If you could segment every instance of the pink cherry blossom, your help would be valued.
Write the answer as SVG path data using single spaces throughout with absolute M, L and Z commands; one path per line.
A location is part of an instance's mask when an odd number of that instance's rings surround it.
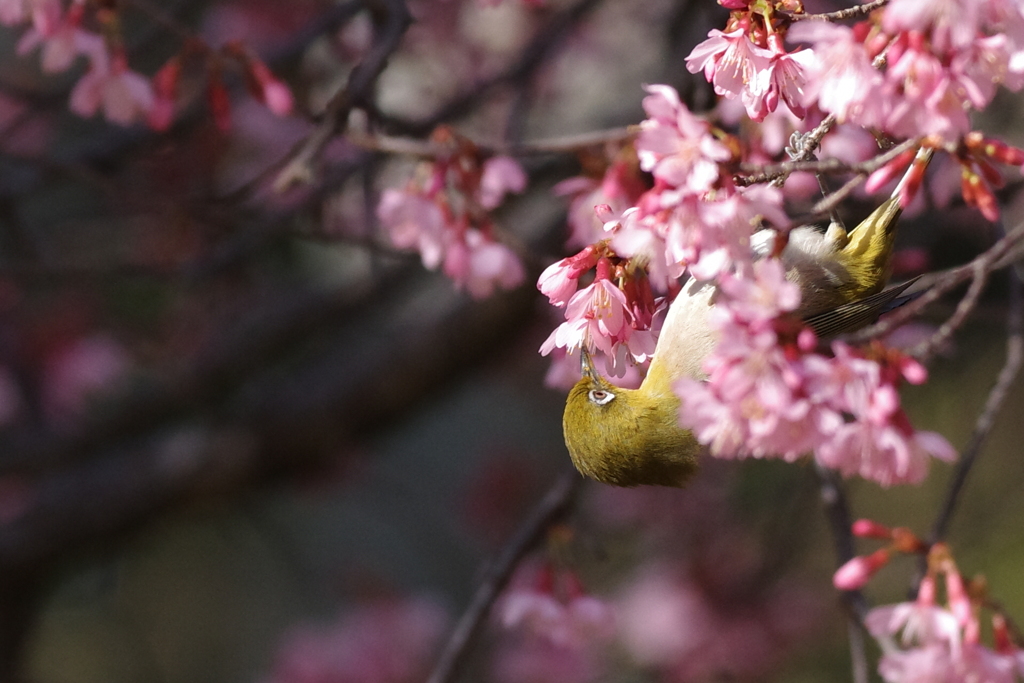
M 612 347 L 628 334 L 629 316 L 625 294 L 608 279 L 597 279 L 590 285 L 574 294 L 567 304 L 566 321 L 556 329 L 542 347 L 542 354 L 546 355 L 555 346 L 565 348 L 570 352 L 583 348 L 590 350 L 597 348 L 608 354 L 614 353 Z
M 771 258 L 754 263 L 751 275 L 744 277 L 728 275 L 720 279 L 721 300 L 712 313 L 711 323 L 720 334 L 719 344 L 703 365 L 709 379 L 704 383 L 691 378 L 680 379 L 675 388 L 681 400 L 680 423 L 693 430 L 698 440 L 709 445 L 713 456 L 731 457 L 780 455 L 791 460 L 814 448 L 838 422 L 838 417 L 827 406 L 809 400 L 804 389 L 805 378 L 799 365 L 790 363 L 772 323 L 778 315 L 799 305 L 799 288 L 785 279 L 781 264 Z
M 26 0 L 0 0 L 0 24 L 7 26 L 13 26 L 21 23 L 27 19 L 26 4 Z
M 718 164 L 731 158 L 728 149 L 710 135 L 710 125 L 693 115 L 680 100 L 677 92 L 669 86 L 652 85 L 645 88 L 650 94 L 644 98 L 643 105 L 649 119 L 641 123 L 641 131 L 635 143 L 642 170 L 650 172 L 659 180 L 672 187 L 682 187 L 692 192 L 705 192 L 720 178 Z
M 525 172 L 516 160 L 507 156 L 496 156 L 484 161 L 478 194 L 478 200 L 481 206 L 487 209 L 492 209 L 500 205 L 507 193 L 520 193 L 525 190 L 528 180 Z
M 567 247 L 584 247 L 605 238 L 605 225 L 609 220 L 608 216 L 599 217 L 597 207 L 606 207 L 605 211 L 620 220 L 625 211 L 634 205 L 647 188 L 638 176 L 636 164 L 619 158 L 610 164 L 600 182 L 592 178 L 580 176 L 561 181 L 553 189 L 553 194 L 571 197 L 568 221 L 571 231 Z
M 889 83 L 898 87 L 900 92 L 890 96 L 893 105 L 886 118 L 886 129 L 897 135 L 904 136 L 931 134 L 953 139 L 969 130 L 970 126 L 961 91 L 937 57 L 926 51 L 911 46 L 890 63 L 885 77 Z
M 602 653 L 597 647 L 576 647 L 557 644 L 547 639 L 526 637 L 509 642 L 500 643 L 491 663 L 491 679 L 498 683 L 592 683 L 600 678 L 604 669 Z
M 599 252 L 594 247 L 587 247 L 576 255 L 561 260 L 547 267 L 540 276 L 537 283 L 538 289 L 548 297 L 551 304 L 560 307 L 565 306 L 572 295 L 576 292 L 580 276 L 595 266 L 599 259 Z
M 358 607 L 343 614 L 333 623 L 318 627 L 306 626 L 295 628 L 285 639 L 275 658 L 273 669 L 267 683 L 406 683 L 422 680 L 430 666 L 436 645 L 444 633 L 448 616 L 435 600 L 426 597 L 404 600 L 383 600 Z
M 541 355 L 547 355 L 557 348 L 562 348 L 571 354 L 584 347 L 592 354 L 596 349 L 605 355 L 607 371 L 614 376 L 622 376 L 631 363 L 647 361 L 654 350 L 656 334 L 652 327 L 654 308 L 646 312 L 647 306 L 657 306 L 653 301 L 644 304 L 636 300 L 637 293 L 632 289 L 629 296 L 609 278 L 610 263 L 603 258 L 598 264 L 597 275 L 593 283 L 572 295 L 566 306 L 565 321 L 554 330 L 540 348 Z
M 798 118 L 803 118 L 806 114 L 804 86 L 806 82 L 806 72 L 814 64 L 815 56 L 812 50 L 799 50 L 792 53 L 779 52 L 772 55 L 765 71 L 761 76 L 764 83 L 763 92 L 760 97 L 751 95 L 744 100 L 749 115 L 756 121 L 762 121 L 767 114 L 776 110 L 780 101 L 784 102 L 790 111 Z
M 41 46 L 41 67 L 44 72 L 55 73 L 67 70 L 79 55 L 93 55 L 103 50 L 103 38 L 96 34 L 83 30 L 80 25 L 83 11 L 83 6 L 76 3 L 66 15 L 62 16 L 59 4 L 47 3 L 38 7 L 34 10 L 36 18 L 32 27 L 27 30 L 17 43 L 17 54 L 24 55 Z
M 767 72 L 773 55 L 771 51 L 750 42 L 745 28 L 741 27 L 727 33 L 714 29 L 709 32 L 709 38 L 695 47 L 686 60 L 687 69 L 692 73 L 703 71 L 706 79 L 713 84 L 717 94 L 732 98 L 738 97 L 742 99 L 751 118 L 762 119 L 769 109 L 760 105 L 767 91 L 770 78 Z
M 877 638 L 901 634 L 901 642 L 906 646 L 914 645 L 921 646 L 940 644 L 949 648 L 954 655 L 958 655 L 961 641 L 960 625 L 956 617 L 946 609 L 936 605 L 934 601 L 934 577 L 928 576 L 922 579 L 922 584 L 918 597 L 915 601 L 875 607 L 865 616 L 865 625 L 869 632 Z
M 1015 661 L 1013 656 L 1009 654 L 995 651 L 985 646 L 975 642 L 964 642 L 960 657 L 955 663 L 954 668 L 956 680 L 968 683 L 978 682 L 991 683 L 1015 683 L 1018 679 L 1015 673 Z
M 377 209 L 377 216 L 388 233 L 393 243 L 400 248 L 414 248 L 420 252 L 423 264 L 426 268 L 435 269 L 440 265 L 443 256 L 446 221 L 443 213 L 436 203 L 418 194 L 389 188 L 382 193 Z
M 522 283 L 525 278 L 525 272 L 518 256 L 507 246 L 488 238 L 478 230 L 470 228 L 464 233 L 463 240 L 449 245 L 444 262 L 444 271 L 455 283 L 457 288 L 465 288 L 473 298 L 485 298 L 491 295 L 496 288 L 511 289 Z
M 61 0 L 0 0 L 0 25 L 13 26 L 32 19 L 35 31 L 47 32 L 54 28 L 59 21 L 62 14 Z M 75 0 L 73 7 L 83 4 L 81 0 Z
M 977 37 L 981 28 L 982 10 L 985 0 L 892 0 L 884 9 L 882 17 L 882 28 L 891 35 L 906 31 L 914 31 L 922 34 L 929 32 L 936 51 L 941 53 L 951 49 L 961 49 L 969 46 Z
M 425 268 L 434 269 L 443 265 L 443 271 L 457 286 L 476 298 L 488 297 L 498 288 L 511 289 L 525 280 L 525 271 L 517 253 L 496 238 L 498 231 L 481 200 L 491 193 L 491 201 L 500 201 L 499 195 L 512 188 L 505 183 L 518 184 L 509 165 L 512 161 L 498 161 L 491 171 L 481 168 L 475 148 L 467 144 L 456 152 L 420 164 L 415 175 L 402 190 L 390 188 L 382 192 L 376 215 L 396 246 L 419 251 Z M 440 127 L 435 134 L 435 139 L 456 145 L 459 137 L 449 129 Z M 489 190 L 481 186 L 486 180 Z
M 926 476 L 931 456 L 947 461 L 955 459 L 956 451 L 939 434 L 914 431 L 901 408 L 895 387 L 882 377 L 878 364 L 858 357 L 845 345 L 833 343 L 835 357 L 829 362 L 831 373 L 822 366 L 823 358 L 808 360 L 821 369 L 810 391 L 856 419 L 842 424 L 829 439 L 818 447 L 816 455 L 820 462 L 847 475 L 855 474 L 877 481 L 885 486 L 897 483 L 918 483 Z M 915 364 L 911 376 L 918 380 L 923 380 L 923 368 Z
M 779 316 L 797 309 L 801 298 L 799 286 L 788 280 L 781 262 L 774 259 L 763 259 L 753 265 L 752 276 L 728 275 L 720 279 L 721 290 L 729 297 L 728 307 L 720 309 L 723 315 L 744 323 L 757 323 L 766 322 Z
M 153 77 L 154 103 L 149 116 L 149 124 L 154 130 L 161 131 L 167 130 L 173 121 L 182 66 L 180 58 L 176 57 L 170 60 L 161 67 Z
M 552 593 L 530 588 L 512 589 L 497 607 L 501 623 L 507 628 L 524 628 L 560 646 L 579 646 L 591 640 L 607 640 L 614 632 L 614 623 L 612 611 L 604 602 L 591 595 L 578 595 L 563 601 L 556 598 Z
M 496 617 L 506 629 L 525 631 L 533 636 L 545 639 L 556 645 L 580 648 L 592 642 L 606 641 L 614 635 L 614 616 L 609 606 L 599 599 L 585 592 L 575 573 L 566 569 L 558 569 L 547 563 L 537 566 L 525 565 L 516 573 L 511 586 L 495 607 Z
M 655 565 L 647 568 L 631 582 L 617 599 L 617 612 L 625 647 L 640 664 L 647 666 L 667 666 L 682 658 L 692 655 L 708 644 L 718 630 L 715 614 L 699 592 L 664 566 Z
M 898 483 L 917 483 L 924 478 L 932 457 L 948 461 L 955 458 L 955 450 L 938 434 L 913 430 L 901 407 L 895 384 L 904 378 L 919 384 L 927 375 L 922 365 L 892 353 L 881 361 L 867 359 L 838 341 L 832 344 L 833 357 L 813 353 L 817 343 L 809 329 L 796 334 L 781 316 L 798 308 L 801 299 L 798 287 L 786 279 L 780 262 L 764 258 L 747 269 L 719 276 L 719 300 L 709 319 L 719 336 L 719 343 L 702 365 L 708 379 L 682 378 L 674 387 L 681 400 L 680 424 L 690 430 L 717 457 L 779 457 L 793 461 L 811 450 L 819 462 L 848 476 L 855 474 L 887 486 Z M 790 342 L 780 339 L 780 331 L 790 336 Z
M 90 69 L 76 84 L 70 95 L 70 109 L 83 116 L 90 117 L 102 108 L 104 114 L 110 121 L 126 126 L 146 116 L 153 104 L 154 96 L 148 79 L 129 69 L 123 55 L 108 56 L 104 50 L 92 55 Z
M 565 306 L 572 295 L 576 292 L 578 285 L 578 273 L 574 278 L 573 269 L 568 259 L 563 259 L 549 266 L 540 275 L 537 285 L 539 290 L 548 297 L 551 304 L 560 307 Z
M 835 114 L 840 122 L 849 121 L 865 127 L 880 126 L 887 112 L 887 98 L 879 96 L 884 84 L 884 77 L 874 66 L 864 46 L 850 28 L 824 22 L 800 22 L 789 29 L 788 38 L 793 41 L 813 43 L 815 59 L 807 65 L 806 103 L 817 102 L 823 111 Z
M 929 646 L 890 651 L 884 654 L 879 663 L 878 672 L 887 683 L 953 683 L 957 680 L 953 677 L 951 657 L 949 649 L 937 643 Z

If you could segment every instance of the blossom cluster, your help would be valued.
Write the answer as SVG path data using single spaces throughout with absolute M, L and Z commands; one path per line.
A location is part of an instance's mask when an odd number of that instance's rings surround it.
M 521 261 L 511 248 L 497 239 L 496 228 L 489 212 L 499 206 L 508 192 L 523 192 L 527 183 L 526 174 L 516 160 L 506 156 L 493 156 L 482 161 L 475 147 L 457 139 L 449 129 L 439 129 L 434 136 L 435 142 L 452 145 L 452 152 L 421 164 L 404 189 L 389 188 L 383 192 L 377 208 L 377 216 L 395 246 L 419 252 L 423 265 L 431 270 L 439 268 L 461 288 L 477 298 L 489 296 L 497 287 L 508 289 L 518 285 L 526 278 Z
M 846 474 L 859 476 L 885 484 L 918 483 L 926 476 L 930 457 L 951 461 L 957 453 L 938 433 L 914 430 L 901 406 L 897 388 L 901 381 L 920 383 L 926 379 L 926 370 L 912 358 L 877 345 L 865 352 L 834 340 L 830 357 L 816 352 L 818 343 L 813 331 L 787 316 L 800 306 L 800 287 L 787 280 L 781 262 L 766 258 L 754 264 L 748 277 L 729 275 L 719 279 L 720 300 L 711 313 L 711 323 L 721 340 L 704 363 L 708 381 L 682 377 L 674 387 L 681 400 L 680 423 L 687 428 L 718 457 L 780 457 L 792 461 L 813 450 L 817 462 Z
M 728 2 L 733 11 L 725 31 L 711 30 L 709 38 L 694 49 L 686 61 L 690 72 L 702 71 L 720 96 L 741 99 L 751 119 L 761 120 L 782 102 L 800 119 L 813 106 L 862 127 L 880 129 L 898 138 L 934 134 L 952 141 L 970 130 L 968 110 L 982 110 L 992 101 L 999 83 L 1015 91 L 1024 86 L 1024 11 L 1019 4 L 1002 0 L 939 1 L 895 0 L 852 27 L 821 21 L 795 21 L 804 10 L 799 0 L 775 3 Z M 784 48 L 784 39 L 811 47 L 799 47 L 790 52 Z
M 559 646 L 580 647 L 590 641 L 605 641 L 614 633 L 614 618 L 608 606 L 601 600 L 585 592 L 579 579 L 570 569 L 557 569 L 549 562 L 535 568 L 522 567 L 514 583 L 497 606 L 498 618 L 504 628 L 524 630 L 535 636 L 545 638 Z
M 539 683 L 579 683 L 633 675 L 637 669 L 653 680 L 686 682 L 713 680 L 763 680 L 787 658 L 787 646 L 816 633 L 824 602 L 791 577 L 765 576 L 756 532 L 729 507 L 729 479 L 710 476 L 693 485 L 684 497 L 661 487 L 620 488 L 603 486 L 589 490 L 582 505 L 602 536 L 629 538 L 637 563 L 615 586 L 595 595 L 584 590 L 576 568 L 582 554 L 572 547 L 571 528 L 559 526 L 549 530 L 544 559 L 524 561 L 495 607 L 496 649 L 490 663 L 493 679 L 501 683 L 527 680 Z
M 434 599 L 423 596 L 405 599 L 393 598 L 369 602 L 346 611 L 334 622 L 317 627 L 305 626 L 295 629 L 286 636 L 276 656 L 272 672 L 263 680 L 267 683 L 408 683 L 423 679 L 449 620 L 446 610 Z
M 605 242 L 589 246 L 574 256 L 555 263 L 543 272 L 537 285 L 554 306 L 564 307 L 566 320 L 553 331 L 541 346 L 540 352 L 546 356 L 558 347 L 570 350 L 585 349 L 592 354 L 599 350 L 606 358 L 608 372 L 615 376 L 622 376 L 631 363 L 643 363 L 652 355 L 655 345 L 654 317 L 662 304 L 654 298 L 646 273 L 628 269 L 621 261 L 613 265 L 614 254 Z M 592 283 L 577 291 L 580 276 L 596 267 Z
M 883 652 L 878 671 L 888 683 L 908 683 L 912 681 L 985 681 L 991 683 L 1013 683 L 1024 678 L 1024 644 L 1014 641 L 1006 616 L 986 597 L 983 582 L 966 582 L 956 566 L 950 548 L 941 542 L 928 547 L 906 528 L 891 529 L 870 520 L 858 520 L 852 528 L 855 535 L 890 540 L 890 546 L 865 557 L 854 558 L 837 572 L 834 581 L 839 588 L 850 589 L 862 586 L 887 560 L 891 552 L 926 553 L 928 569 L 919 586 L 915 600 L 872 608 L 865 617 L 865 626 L 881 645 Z M 982 612 L 992 609 L 990 624 L 993 647 L 982 642 Z M 944 586 L 944 599 L 940 599 L 939 585 Z
M 737 187 L 722 165 L 735 157 L 728 140 L 707 122 L 692 114 L 670 86 L 652 85 L 642 104 L 647 114 L 634 145 L 640 168 L 653 176 L 653 186 L 639 193 L 639 185 L 620 160 L 611 166 L 600 187 L 581 194 L 584 209 L 598 191 L 610 200 L 594 208 L 603 225 L 597 235 L 580 214 L 579 196 L 572 210 L 573 240 L 583 240 L 589 234 L 595 241 L 582 251 L 547 268 L 537 284 L 555 306 L 565 307 L 565 320 L 540 348 L 543 355 L 561 347 L 571 353 L 583 348 L 605 352 L 610 374 L 622 375 L 628 362 L 642 363 L 649 358 L 654 346 L 653 312 L 647 290 L 665 294 L 675 289 L 677 280 L 685 271 L 701 279 L 713 278 L 753 259 L 749 239 L 755 224 L 766 218 L 781 226 L 787 223 L 778 190 L 766 186 Z M 593 284 L 577 292 L 580 278 L 593 267 L 604 265 L 603 254 L 643 267 L 620 268 L 618 278 L 608 278 L 613 269 L 598 267 Z
M 142 121 L 157 130 L 165 130 L 172 123 L 177 105 L 178 86 L 184 60 L 199 56 L 206 62 L 208 79 L 207 98 L 216 123 L 222 130 L 230 126 L 229 95 L 220 74 L 226 60 L 239 64 L 251 94 L 278 116 L 291 114 L 293 106 L 291 91 L 262 61 L 238 42 L 230 42 L 217 53 L 198 39 L 189 42 L 182 54 L 173 57 L 150 79 L 129 67 L 116 12 L 108 8 L 98 9 L 92 17 L 86 13 L 90 6 L 85 0 L 72 0 L 66 9 L 60 0 L 0 0 L 0 24 L 13 27 L 28 24 L 17 45 L 18 54 L 26 54 L 39 48 L 41 69 L 47 73 L 59 73 L 72 68 L 79 56 L 86 59 L 89 67 L 72 89 L 69 100 L 70 109 L 83 117 L 90 117 L 100 112 L 110 121 L 125 126 Z M 93 24 L 98 25 L 100 32 L 90 29 Z
M 762 122 L 783 103 L 794 118 L 810 120 L 831 113 L 838 122 L 884 132 L 896 138 L 931 136 L 937 145 L 948 149 L 960 165 L 962 197 L 993 222 L 999 216 L 992 189 L 1003 185 L 992 161 L 1020 166 L 1024 156 L 1001 143 L 981 144 L 977 133 L 971 133 L 970 112 L 984 110 L 992 101 L 1000 84 L 1015 92 L 1024 86 L 1024 7 L 1005 0 L 936 1 L 894 0 L 853 26 L 804 19 L 800 0 L 760 3 L 738 1 L 721 3 L 733 10 L 725 31 L 716 29 L 687 56 L 687 69 L 704 74 L 719 96 L 741 102 L 749 118 Z M 798 45 L 788 52 L 784 42 Z

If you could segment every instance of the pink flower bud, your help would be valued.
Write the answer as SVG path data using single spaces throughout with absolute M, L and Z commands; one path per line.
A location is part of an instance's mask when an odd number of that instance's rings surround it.
M 899 368 L 904 378 L 910 383 L 916 385 L 922 384 L 926 381 L 928 376 L 927 369 L 918 361 L 910 357 L 905 357 L 900 360 Z
M 999 613 L 995 613 L 992 617 L 992 629 L 995 646 L 996 651 L 1005 654 L 1011 654 L 1016 650 L 1013 641 L 1005 616 Z
M 873 538 L 885 540 L 891 539 L 892 535 L 891 529 L 886 526 L 868 519 L 859 519 L 852 524 L 851 529 L 853 535 L 862 538 Z
M 880 569 L 887 564 L 890 558 L 888 550 L 881 549 L 869 555 L 854 557 L 838 569 L 833 576 L 833 585 L 840 590 L 856 590 L 862 588 L 873 576 Z
M 207 101 L 216 126 L 221 131 L 228 131 L 231 126 L 231 111 L 229 95 L 218 71 L 211 71 L 207 87 Z
M 899 175 L 914 159 L 916 152 L 913 150 L 907 150 L 896 157 L 869 175 L 864 186 L 865 191 L 873 194 Z
M 809 353 L 815 350 L 817 346 L 817 336 L 811 328 L 805 328 L 798 333 L 797 344 L 800 350 Z
M 181 71 L 181 61 L 178 57 L 174 57 L 162 66 L 153 77 L 154 102 L 148 118 L 149 125 L 156 131 L 166 131 L 173 121 L 175 103 Z
M 971 151 L 1005 164 L 1019 166 L 1024 164 L 1024 151 L 997 140 L 984 138 L 980 132 L 974 131 L 964 137 L 964 144 Z
M 899 189 L 899 197 L 901 207 L 905 208 L 909 206 L 923 182 L 930 159 L 930 155 L 924 156 L 920 152 L 915 155 L 914 161 L 902 180 Z
M 966 203 L 976 207 L 987 220 L 994 222 L 999 219 L 999 211 L 996 199 L 989 186 L 985 183 L 984 179 L 975 172 L 965 169 L 962 175 L 962 193 Z
M 253 92 L 254 96 L 267 106 L 270 111 L 279 116 L 287 116 L 292 112 L 293 106 L 292 94 L 287 86 L 273 75 L 269 68 L 260 60 L 249 55 L 245 62 L 247 74 L 251 80 L 250 88 Z
M 917 604 L 927 607 L 934 606 L 935 602 L 937 589 L 934 576 L 928 573 L 921 581 L 918 589 Z

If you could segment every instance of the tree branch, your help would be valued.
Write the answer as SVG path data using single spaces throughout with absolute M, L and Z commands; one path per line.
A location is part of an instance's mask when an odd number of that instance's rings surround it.
M 814 469 L 819 485 L 820 496 L 833 537 L 837 562 L 837 568 L 853 558 L 855 553 L 851 528 L 852 521 L 842 482 L 836 472 L 815 463 Z M 861 591 L 841 591 L 840 596 L 847 615 L 854 683 L 867 683 L 867 658 L 865 645 L 863 620 L 867 610 L 867 604 Z
M 799 14 L 789 13 L 789 18 L 795 21 L 806 20 L 828 21 L 834 22 L 867 15 L 876 10 L 888 4 L 889 0 L 875 0 L 872 2 L 833 12 L 816 14 Z
M 450 683 L 454 678 L 463 660 L 492 606 L 511 577 L 517 565 L 542 537 L 547 528 L 568 512 L 583 481 L 574 469 L 562 473 L 540 502 L 528 515 L 506 545 L 483 569 L 483 576 L 470 601 L 455 627 L 433 670 L 427 679 L 427 683 Z
M 943 503 L 936 517 L 931 534 L 931 542 L 937 542 L 945 538 L 954 511 L 968 476 L 986 439 L 990 433 L 1010 389 L 1019 374 L 1024 358 L 1024 300 L 1020 275 L 1011 267 L 1009 299 L 1007 318 L 1007 344 L 1005 361 L 988 396 L 983 410 L 976 421 L 974 429 L 962 453 Z
M 346 84 L 329 101 L 318 127 L 294 149 L 275 181 L 274 186 L 277 191 L 282 191 L 298 183 L 309 183 L 313 178 L 315 166 L 328 142 L 346 126 L 349 114 L 354 107 L 366 104 L 372 88 L 391 55 L 396 50 L 412 19 L 404 0 L 378 0 L 373 3 L 366 3 L 376 10 L 371 12 L 376 28 L 375 42 L 365 57 L 352 71 Z

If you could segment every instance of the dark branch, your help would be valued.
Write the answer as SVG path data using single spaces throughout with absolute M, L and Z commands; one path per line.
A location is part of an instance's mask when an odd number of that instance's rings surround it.
M 467 607 L 460 618 L 426 683 L 450 683 L 457 673 L 458 669 L 495 601 L 511 577 L 518 563 L 542 538 L 545 531 L 568 511 L 582 482 L 580 476 L 574 470 L 564 472 L 534 509 L 529 514 L 503 549 L 485 567 L 482 578 Z
M 525 82 L 545 63 L 553 51 L 562 44 L 565 37 L 584 18 L 600 4 L 601 0 L 582 0 L 553 18 L 538 35 L 524 47 L 518 60 L 500 73 L 476 83 L 441 107 L 431 115 L 419 121 L 405 121 L 377 116 L 405 134 L 420 137 L 426 135 L 441 123 L 461 117 L 467 113 L 495 88 L 505 85 Z
M 1007 316 L 1007 345 L 1005 362 L 988 397 L 953 475 L 947 494 L 934 523 L 931 535 L 931 542 L 941 541 L 946 536 L 951 519 L 968 476 L 989 433 L 1012 385 L 1019 374 L 1024 356 L 1024 301 L 1021 279 L 1015 268 L 1010 268 L 1009 310 Z
M 836 472 L 815 463 L 815 472 L 818 480 L 820 495 L 833 537 L 838 567 L 854 557 L 855 551 L 851 530 L 852 520 L 842 483 Z M 864 636 L 865 628 L 863 622 L 867 609 L 867 604 L 861 591 L 841 591 L 841 601 L 847 613 L 848 627 L 854 682 L 859 683 L 866 683 L 868 670 Z
M 369 4 L 375 27 L 375 42 L 365 57 L 352 71 L 347 82 L 328 102 L 320 123 L 314 131 L 298 145 L 275 181 L 275 188 L 283 190 L 297 183 L 308 183 L 313 177 L 313 170 L 328 142 L 345 127 L 350 113 L 354 107 L 368 105 L 373 87 L 391 55 L 396 51 L 412 19 L 404 0 L 380 0 Z
M 875 0 L 872 2 L 833 12 L 817 14 L 791 14 L 788 16 L 793 20 L 840 21 L 857 17 L 864 16 L 888 4 L 889 0 Z

